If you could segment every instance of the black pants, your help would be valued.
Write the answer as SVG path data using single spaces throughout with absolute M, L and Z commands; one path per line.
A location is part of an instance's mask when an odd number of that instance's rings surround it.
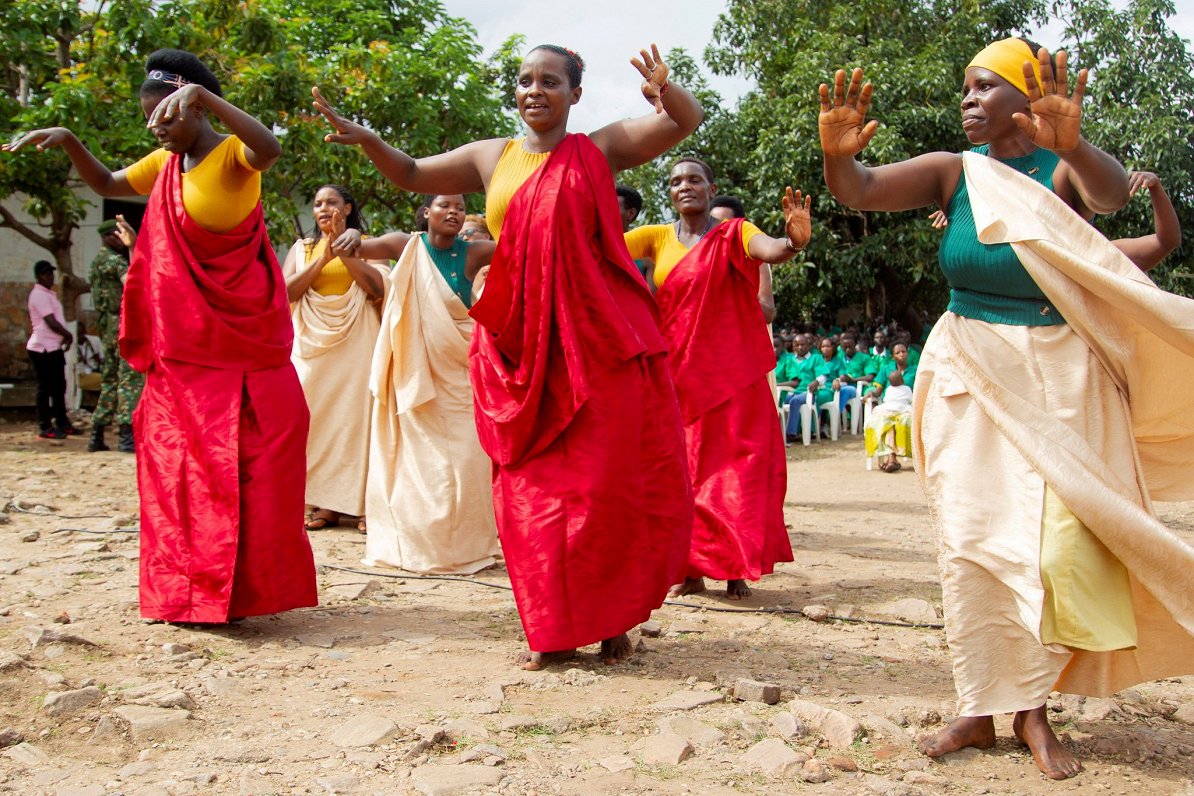
M 66 391 L 65 354 L 62 350 L 43 352 L 28 350 L 27 352 L 33 365 L 37 380 L 36 404 L 40 431 L 51 430 L 51 419 L 61 431 L 72 426 L 66 414 L 65 395 Z

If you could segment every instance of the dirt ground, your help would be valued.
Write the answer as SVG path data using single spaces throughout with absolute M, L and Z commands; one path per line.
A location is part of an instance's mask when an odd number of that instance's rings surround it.
M 967 751 L 932 763 L 915 751 L 914 739 L 952 716 L 954 693 L 942 629 L 902 626 L 901 616 L 936 625 L 940 602 L 933 534 L 913 472 L 865 472 L 859 437 L 789 449 L 789 491 L 785 510 L 797 559 L 756 585 L 752 600 L 730 604 L 713 590 L 656 611 L 654 623 L 630 634 L 640 649 L 627 664 L 603 667 L 591 647 L 566 665 L 526 674 L 512 664 L 523 641 L 505 570 L 498 566 L 470 579 L 429 579 L 361 567 L 362 536 L 348 528 L 313 533 L 322 606 L 207 631 L 140 622 L 137 605 L 137 506 L 132 455 L 85 453 L 85 436 L 57 443 L 36 440 L 28 415 L 0 413 L 0 508 L 9 503 L 0 528 L 0 747 L 0 792 L 70 796 L 193 794 L 701 793 L 950 794 L 1193 794 L 1194 676 L 1143 685 L 1104 701 L 1061 696 L 1050 703 L 1054 720 L 1084 760 L 1087 771 L 1068 783 L 1047 782 L 1010 735 L 1010 716 L 997 719 L 1001 740 L 992 752 Z M 1187 540 L 1194 540 L 1194 503 L 1160 505 L 1165 521 Z M 779 686 L 779 703 L 734 699 L 735 684 L 745 678 Z M 793 699 L 841 712 L 846 717 L 792 719 Z M 812 621 L 799 612 L 808 605 L 824 605 L 834 616 L 896 623 Z

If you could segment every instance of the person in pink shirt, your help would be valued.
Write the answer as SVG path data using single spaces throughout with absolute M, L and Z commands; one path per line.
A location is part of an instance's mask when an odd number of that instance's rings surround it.
M 66 329 L 63 307 L 54 290 L 55 268 L 49 261 L 41 260 L 34 265 L 35 284 L 29 296 L 28 307 L 32 332 L 26 346 L 37 380 L 36 400 L 39 428 L 38 437 L 46 439 L 60 439 L 79 433 L 67 417 L 65 402 L 66 385 L 65 366 L 65 352 L 73 344 L 73 335 Z

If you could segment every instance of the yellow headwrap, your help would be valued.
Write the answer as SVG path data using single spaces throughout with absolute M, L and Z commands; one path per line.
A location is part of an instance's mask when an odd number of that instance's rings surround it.
M 1041 73 L 1037 56 L 1026 42 L 1015 37 L 993 42 L 974 57 L 967 68 L 976 67 L 989 70 L 1003 78 L 1027 96 L 1028 90 L 1022 67 L 1025 62 L 1030 62 L 1039 86 L 1041 79 Z

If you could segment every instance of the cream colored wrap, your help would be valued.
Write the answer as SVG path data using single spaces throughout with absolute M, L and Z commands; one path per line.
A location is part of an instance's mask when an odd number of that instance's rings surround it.
M 370 388 L 374 396 L 366 505 L 369 519 L 365 559 L 367 565 L 385 564 L 420 573 L 473 573 L 494 563 L 499 552 L 491 488 L 491 462 L 481 448 L 476 431 L 467 363 L 473 325 L 465 307 L 438 272 L 419 235 L 412 238 L 389 277 L 389 288 L 373 358 Z
M 368 457 L 370 397 L 368 383 L 370 362 L 379 327 L 379 306 L 354 282 L 345 294 L 323 296 L 309 289 L 291 307 L 295 336 L 292 360 L 305 394 L 311 416 L 307 450 L 306 501 L 308 505 L 356 516 L 364 513 L 364 496 Z M 300 271 L 306 267 L 306 257 L 299 256 L 295 260 Z M 379 270 L 385 276 L 386 268 L 373 266 Z
M 1194 550 L 1154 518 L 1150 499 L 1194 499 L 1194 302 L 1161 291 L 1107 240 L 1043 187 L 992 159 L 964 154 L 965 177 L 981 242 L 1008 242 L 1069 326 L 1022 327 L 984 323 L 947 313 L 935 328 L 918 369 L 914 406 L 914 438 L 918 472 L 938 526 L 946 623 L 962 715 L 975 716 L 1037 708 L 1052 689 L 1102 697 L 1140 682 L 1194 671 Z M 1136 647 L 1097 651 L 1041 642 L 1041 626 L 1047 600 L 1051 611 L 1094 620 L 1091 646 L 1136 634 Z M 1055 566 L 1075 564 L 1077 571 L 1048 573 L 1050 582 L 1068 583 L 1066 595 L 1046 593 L 1041 570 L 1042 555 Z M 1127 568 L 1126 587 L 1117 592 L 1111 583 L 1090 582 L 1093 576 L 1115 580 L 1112 558 Z M 1119 594 L 1107 611 L 1080 610 L 1107 594 Z M 1126 627 L 1122 621 L 1124 602 L 1132 603 Z M 1081 522 L 1057 522 L 1070 512 Z

